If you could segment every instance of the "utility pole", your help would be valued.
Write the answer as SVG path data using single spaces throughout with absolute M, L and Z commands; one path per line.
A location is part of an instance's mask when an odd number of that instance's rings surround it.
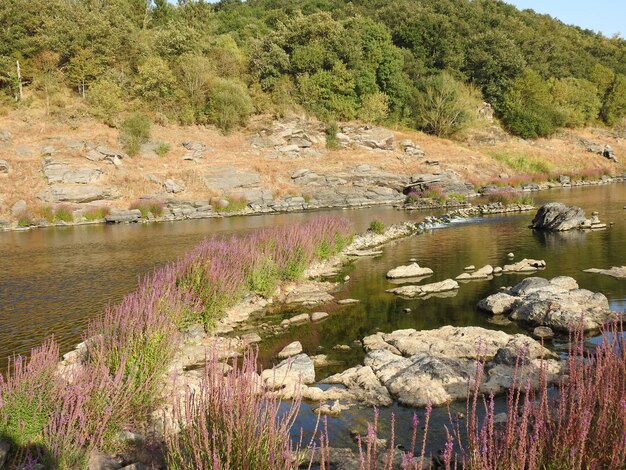
M 17 74 L 18 90 L 18 94 L 17 101 L 21 101 L 23 97 L 22 80 L 21 74 L 21 70 L 19 60 L 17 60 L 16 63 Z

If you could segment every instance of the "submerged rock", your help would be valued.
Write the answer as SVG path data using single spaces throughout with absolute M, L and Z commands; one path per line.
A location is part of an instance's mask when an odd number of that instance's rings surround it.
M 589 273 L 600 274 L 610 276 L 615 278 L 622 279 L 626 278 L 626 266 L 619 267 L 613 267 L 609 269 L 601 269 L 593 268 L 584 270 L 584 272 Z
M 407 278 L 416 277 L 420 277 L 433 274 L 433 270 L 429 268 L 424 267 L 420 267 L 417 263 L 413 263 L 405 266 L 400 266 L 391 270 L 387 272 L 386 277 L 390 279 Z
M 428 295 L 456 290 L 460 287 L 457 281 L 450 279 L 448 279 L 440 282 L 422 285 L 413 285 L 400 287 L 387 290 L 387 292 L 402 296 L 411 298 L 418 297 L 423 297 Z
M 596 330 L 612 318 L 607 298 L 602 294 L 579 288 L 575 280 L 568 277 L 561 276 L 550 280 L 534 277 L 527 278 L 505 292 L 497 293 L 482 300 L 478 304 L 478 308 L 495 315 L 506 314 L 510 319 L 532 326 L 546 326 L 559 331 L 567 331 L 580 325 L 585 330 Z
M 467 272 L 463 273 L 456 277 L 457 280 L 477 280 L 488 279 L 492 276 L 494 272 L 494 268 L 490 265 L 485 265 L 485 266 L 473 272 Z M 468 267 L 464 269 L 469 271 Z

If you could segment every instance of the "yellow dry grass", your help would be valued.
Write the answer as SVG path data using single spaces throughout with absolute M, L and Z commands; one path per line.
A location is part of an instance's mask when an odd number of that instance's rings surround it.
M 271 150 L 252 148 L 247 141 L 254 131 L 246 130 L 226 136 L 213 128 L 200 126 L 182 127 L 174 125 L 153 126 L 152 140 L 170 142 L 171 150 L 163 157 L 153 158 L 137 157 L 124 159 L 121 169 L 104 162 L 95 163 L 87 160 L 83 151 L 67 151 L 64 144 L 71 140 L 83 140 L 119 149 L 118 131 L 90 118 L 74 118 L 70 123 L 47 116 L 41 111 L 13 111 L 0 118 L 0 129 L 8 129 L 12 134 L 12 141 L 0 143 L 0 159 L 7 160 L 11 168 L 9 175 L 0 175 L 0 217 L 10 218 L 10 207 L 17 201 L 23 198 L 33 210 L 42 205 L 36 194 L 47 187 L 41 168 L 41 148 L 50 144 L 59 149 L 54 159 L 82 166 L 98 166 L 105 172 L 101 183 L 116 188 L 123 198 L 112 202 L 112 206 L 127 207 L 133 200 L 146 195 L 165 195 L 162 186 L 147 177 L 163 181 L 169 177 L 185 182 L 186 191 L 176 197 L 191 200 L 206 200 L 215 195 L 203 183 L 203 176 L 225 167 L 256 171 L 261 174 L 262 184 L 272 190 L 276 196 L 301 194 L 301 189 L 291 183 L 290 174 L 298 169 L 307 168 L 320 174 L 335 174 L 348 171 L 360 164 L 369 164 L 387 172 L 406 175 L 442 171 L 454 171 L 463 179 L 477 183 L 496 179 L 503 174 L 518 176 L 514 169 L 490 156 L 495 152 L 527 155 L 536 160 L 547 162 L 554 172 L 583 172 L 590 169 L 603 168 L 612 173 L 623 173 L 624 166 L 612 164 L 601 156 L 587 152 L 579 142 L 580 138 L 612 146 L 617 156 L 626 156 L 626 142 L 604 129 L 588 129 L 563 132 L 557 137 L 529 142 L 509 137 L 492 145 L 481 143 L 475 145 L 470 137 L 460 141 L 441 139 L 405 129 L 395 131 L 397 139 L 411 139 L 426 152 L 426 158 L 411 157 L 401 151 L 383 152 L 357 148 L 329 151 L 321 158 L 302 158 L 286 161 L 267 158 Z M 203 142 L 210 148 L 203 159 L 191 162 L 181 160 L 186 151 L 181 144 L 187 140 Z M 256 118 L 251 129 L 261 127 L 269 121 L 265 118 Z M 20 147 L 27 147 L 33 152 L 21 157 L 16 150 Z M 426 160 L 440 161 L 438 166 L 426 165 Z

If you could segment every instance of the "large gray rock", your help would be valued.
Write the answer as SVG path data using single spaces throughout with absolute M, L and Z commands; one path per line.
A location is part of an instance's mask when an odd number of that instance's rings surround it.
M 579 207 L 573 206 L 569 207 L 561 203 L 553 202 L 544 205 L 538 211 L 532 222 L 531 227 L 535 229 L 551 231 L 565 231 L 578 228 L 585 223 L 586 219 L 584 211 Z
M 49 184 L 61 183 L 68 184 L 87 184 L 95 182 L 101 177 L 103 172 L 99 168 L 79 167 L 72 166 L 66 163 L 54 161 L 50 158 L 46 158 L 43 162 L 42 166 L 43 172 Z
M 371 368 L 381 385 L 402 404 L 411 406 L 442 405 L 451 401 L 467 398 L 469 380 L 476 378 L 477 360 L 484 359 L 486 364 L 480 388 L 483 392 L 502 393 L 511 385 L 515 371 L 515 364 L 518 357 L 529 366 L 522 372 L 524 378 L 529 378 L 534 386 L 538 385 L 543 356 L 549 382 L 555 379 L 560 367 L 553 354 L 536 341 L 524 335 L 510 335 L 500 331 L 494 331 L 476 327 L 457 327 L 448 326 L 433 330 L 421 331 L 411 330 L 400 330 L 390 333 L 380 333 L 364 338 L 363 343 L 367 352 L 364 362 L 365 366 Z M 343 383 L 352 391 L 359 383 L 338 380 L 342 374 L 330 378 L 333 383 Z M 354 369 L 344 372 L 348 377 L 354 373 Z
M 26 201 L 22 200 L 19 200 L 15 202 L 11 208 L 11 213 L 15 216 L 16 216 L 23 212 L 27 209 L 27 205 Z
M 419 277 L 433 274 L 433 270 L 429 268 L 424 267 L 420 267 L 417 263 L 413 263 L 405 266 L 400 266 L 391 270 L 387 272 L 386 277 L 390 279 L 407 278 L 415 277 Z
M 422 297 L 434 294 L 456 290 L 460 287 L 457 281 L 450 279 L 448 279 L 440 282 L 422 285 L 411 285 L 387 290 L 387 292 L 402 296 L 411 298 L 416 297 Z
M 228 192 L 240 188 L 248 188 L 257 187 L 260 183 L 260 177 L 258 173 L 254 172 L 238 170 L 231 168 L 226 168 L 210 175 L 206 176 L 204 180 L 207 187 L 214 190 Z
M 141 218 L 142 215 L 140 209 L 112 209 L 109 214 L 105 218 L 106 223 L 129 223 L 138 222 Z
M 5 160 L 0 160 L 0 173 L 8 173 L 10 169 L 10 167 L 9 163 Z
M 169 193 L 174 193 L 174 194 L 182 192 L 185 190 L 185 186 L 183 182 L 178 180 L 170 179 L 166 179 L 163 185 L 165 190 Z
M 541 278 L 526 278 L 515 286 L 509 289 L 507 293 L 497 293 L 480 301 L 477 307 L 494 314 L 505 314 L 511 319 L 530 326 L 546 326 L 559 331 L 567 331 L 573 328 L 581 327 L 585 330 L 596 330 L 613 318 L 607 298 L 602 293 L 594 293 L 588 290 L 578 288 L 578 284 L 571 278 L 560 276 L 549 281 Z
M 72 185 L 54 184 L 46 189 L 38 193 L 37 197 L 44 202 L 55 203 L 65 202 L 84 203 L 100 200 L 107 200 L 116 199 L 120 197 L 119 193 L 113 188 L 91 185 Z
M 315 380 L 315 371 L 313 362 L 310 357 L 305 354 L 300 354 L 283 361 L 273 368 L 264 370 L 261 374 L 261 378 L 269 388 L 294 387 L 300 383 L 305 384 L 312 384 Z

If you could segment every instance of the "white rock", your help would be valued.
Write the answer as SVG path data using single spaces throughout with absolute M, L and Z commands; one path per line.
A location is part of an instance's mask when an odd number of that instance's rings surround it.
M 413 263 L 405 266 L 400 266 L 389 271 L 386 273 L 387 278 L 393 279 L 404 278 L 419 277 L 433 274 L 433 270 L 429 268 L 424 267 L 420 267 L 417 263 Z

